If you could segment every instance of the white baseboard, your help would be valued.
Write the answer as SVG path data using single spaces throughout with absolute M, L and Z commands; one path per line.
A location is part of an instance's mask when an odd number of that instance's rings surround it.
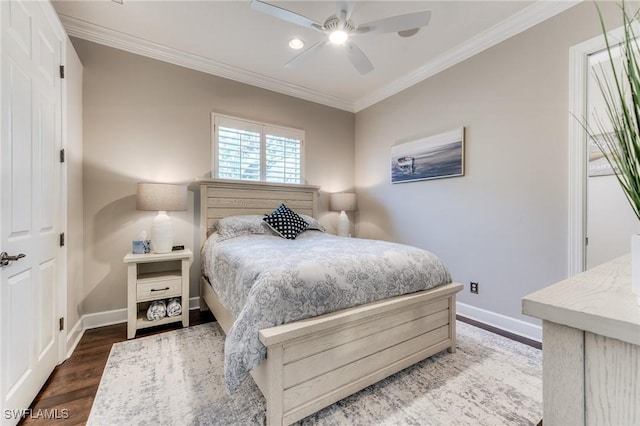
M 75 350 L 86 330 L 116 324 L 127 322 L 127 309 L 118 309 L 114 310 L 82 315 L 71 330 L 67 333 L 66 350 L 66 355 L 65 359 L 69 358 Z M 197 296 L 189 299 L 189 310 L 199 309 L 200 298 Z
M 538 325 L 479 308 L 456 301 L 457 314 L 464 317 L 489 325 L 514 334 L 542 343 L 542 327 Z
M 113 310 L 83 315 L 81 319 L 83 330 L 91 329 L 116 324 L 127 322 L 127 309 L 122 309 Z M 189 310 L 198 309 L 200 300 L 199 296 L 189 298 Z
M 76 323 L 72 329 L 68 331 L 67 335 L 66 344 L 66 351 L 65 360 L 69 358 L 79 343 L 84 333 L 84 329 L 82 324 L 83 322 L 81 317 Z
M 82 316 L 83 327 L 85 330 L 90 329 L 111 325 L 122 323 L 127 321 L 127 309 L 123 308 L 109 311 L 100 312 L 96 313 L 86 314 Z
M 192 310 L 199 309 L 200 305 L 200 297 L 198 296 L 196 297 L 191 297 L 189 300 L 189 310 Z

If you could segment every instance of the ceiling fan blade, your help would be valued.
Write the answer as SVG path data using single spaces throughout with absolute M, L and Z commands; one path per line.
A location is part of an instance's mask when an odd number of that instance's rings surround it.
M 385 18 L 360 25 L 356 30 L 356 34 L 374 34 L 404 31 L 422 27 L 428 25 L 431 15 L 431 11 L 422 11 Z
M 341 22 L 345 22 L 350 19 L 354 9 L 355 5 L 355 1 L 337 1 L 337 10 L 336 15 L 340 20 Z
M 285 64 L 285 68 L 290 69 L 295 67 L 306 61 L 311 57 L 317 53 L 320 49 L 328 44 L 328 41 L 321 41 L 312 46 L 296 56 L 287 63 Z
M 251 8 L 258 11 L 282 20 L 298 25 L 319 30 L 323 29 L 321 25 L 311 19 L 299 14 L 259 0 L 251 0 Z
M 363 75 L 373 70 L 373 66 L 367 57 L 364 53 L 358 46 L 351 42 L 346 42 L 345 46 L 347 50 L 347 55 L 350 61 L 355 68 Z

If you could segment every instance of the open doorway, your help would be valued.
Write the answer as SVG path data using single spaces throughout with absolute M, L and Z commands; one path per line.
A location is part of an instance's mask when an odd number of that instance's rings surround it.
M 585 269 L 589 269 L 611 260 L 630 251 L 630 236 L 638 231 L 638 220 L 632 210 L 611 166 L 592 140 L 588 140 L 587 145 L 587 196 L 586 219 L 587 231 L 586 262 Z M 595 77 L 596 73 L 608 79 L 612 78 L 612 74 L 609 55 L 606 49 L 588 55 L 586 95 L 587 120 L 592 122 L 594 116 L 601 118 L 601 122 L 605 123 L 606 107 Z M 612 56 L 616 62 L 616 69 L 622 69 L 622 49 L 612 49 Z M 594 124 L 590 123 L 593 128 L 598 128 Z M 605 127 L 604 131 L 613 131 Z
M 569 162 L 569 277 L 622 255 L 630 251 L 630 235 L 640 232 L 640 225 L 628 203 L 612 170 L 593 142 L 589 141 L 579 121 L 585 116 L 592 126 L 594 113 L 599 117 L 605 118 L 603 99 L 594 76 L 594 70 L 601 74 L 611 71 L 604 36 L 599 36 L 573 47 L 570 52 L 570 89 Z M 622 39 L 622 28 L 609 32 L 609 39 L 612 44 Z M 620 54 L 613 49 L 614 58 Z

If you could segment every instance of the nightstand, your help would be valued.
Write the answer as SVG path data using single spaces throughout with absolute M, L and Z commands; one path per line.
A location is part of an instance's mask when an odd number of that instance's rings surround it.
M 189 326 L 189 268 L 193 255 L 189 249 L 160 254 L 153 253 L 145 254 L 127 254 L 123 260 L 127 264 L 128 274 L 128 312 L 127 339 L 135 338 L 136 330 L 181 321 L 184 328 Z M 174 297 L 181 297 L 182 314 L 174 317 L 166 317 L 152 322 L 147 319 L 146 312 L 148 305 L 155 300 L 169 299 Z

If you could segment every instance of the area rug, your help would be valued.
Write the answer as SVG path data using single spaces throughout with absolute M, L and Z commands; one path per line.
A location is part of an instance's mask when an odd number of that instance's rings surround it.
M 539 350 L 458 321 L 458 348 L 456 354 L 440 353 L 334 404 L 298 422 L 306 425 L 535 425 L 542 417 L 542 356 Z M 216 322 L 114 344 L 112 348 L 88 421 L 88 425 L 261 425 L 265 423 L 265 400 L 249 376 L 234 395 L 228 395 L 224 388 L 223 360 L 224 334 Z

